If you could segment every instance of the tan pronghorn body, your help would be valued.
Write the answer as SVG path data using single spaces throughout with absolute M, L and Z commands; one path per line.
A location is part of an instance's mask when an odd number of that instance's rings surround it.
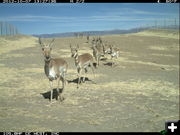
M 110 47 L 111 58 L 115 58 L 114 57 L 118 58 L 119 56 L 120 49 L 116 47 L 115 48 L 112 44 Z
M 96 38 L 98 39 L 93 39 L 92 42 L 93 56 L 94 56 L 98 66 L 99 66 L 99 62 L 101 57 L 104 56 L 104 49 L 101 38 Z
M 62 95 L 62 92 L 61 93 L 59 91 L 59 82 L 61 79 L 62 83 L 62 91 L 63 91 L 64 90 L 64 86 L 66 79 L 65 80 L 65 75 L 67 71 L 68 65 L 66 61 L 64 59 L 60 58 L 51 58 L 51 52 L 52 48 L 51 47 L 54 40 L 53 39 L 49 45 L 45 45 L 42 43 L 40 38 L 39 37 L 39 42 L 42 48 L 43 54 L 45 59 L 43 60 L 45 61 L 44 70 L 47 77 L 49 79 L 50 85 L 51 90 L 50 101 L 52 101 L 53 91 L 53 81 L 56 80 L 57 80 L 57 94 L 58 92 L 57 98 L 57 100 L 60 95 L 60 100 L 62 101 L 64 99 Z
M 92 70 L 92 71 L 94 75 L 93 62 L 93 56 L 91 54 L 87 53 L 81 54 L 83 55 L 78 55 L 78 52 L 79 46 L 75 47 L 77 48 L 73 48 L 70 44 L 71 52 L 71 57 L 73 57 L 75 61 L 75 65 L 77 69 L 78 75 L 78 79 L 77 88 L 78 88 L 80 83 L 81 77 L 81 72 L 83 68 L 85 71 L 86 74 L 87 72 L 87 68 L 90 66 Z M 85 81 L 85 77 L 83 77 L 83 82 Z
M 107 41 L 103 43 L 103 49 L 104 55 L 109 54 L 110 56 L 111 52 L 111 45 L 108 44 Z
M 119 57 L 120 49 L 116 47 L 115 47 L 112 45 L 110 45 L 110 52 L 112 62 L 114 57 L 115 58 L 117 59 Z M 111 66 L 113 66 L 114 62 L 113 61 Z

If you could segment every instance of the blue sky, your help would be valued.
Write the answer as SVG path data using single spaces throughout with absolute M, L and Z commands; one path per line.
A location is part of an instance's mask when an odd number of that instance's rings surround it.
M 179 3 L 169 3 L 171 4 L 166 3 L 162 4 L 154 3 L 109 3 L 86 3 L 88 4 L 82 3 L 78 4 L 74 3 L 69 3 L 63 4 L 65 3 L 47 4 L 49 3 L 43 4 L 37 4 L 34 3 L 30 4 L 0 4 L 0 21 L 8 22 L 14 25 L 18 28 L 21 33 L 26 34 L 34 34 L 57 33 L 69 32 L 82 31 L 101 30 L 124 29 L 128 29 L 148 24 L 150 25 L 155 23 L 156 19 L 159 23 L 164 21 L 165 18 L 167 22 L 176 18 L 179 22 Z

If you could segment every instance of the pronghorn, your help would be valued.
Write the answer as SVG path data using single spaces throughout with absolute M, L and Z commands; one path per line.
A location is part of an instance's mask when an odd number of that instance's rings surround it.
M 100 43 L 98 44 L 102 44 L 103 41 L 102 40 L 100 36 L 97 38 L 97 41 Z
M 93 62 L 93 56 L 91 54 L 87 53 L 81 54 L 83 55 L 78 55 L 78 53 L 79 45 L 75 46 L 77 47 L 72 47 L 70 43 L 71 55 L 71 57 L 73 57 L 75 61 L 75 65 L 77 69 L 78 75 L 78 79 L 77 88 L 79 88 L 79 86 L 81 78 L 81 70 L 84 69 L 86 74 L 87 72 L 87 67 L 88 67 L 90 66 L 94 75 L 94 79 L 95 77 L 94 70 L 93 65 L 94 67 Z M 83 77 L 83 82 L 85 82 L 85 77 Z
M 89 43 L 89 40 L 90 38 L 88 34 L 86 38 L 87 38 L 87 43 Z
M 114 57 L 118 58 L 119 56 L 120 49 L 116 47 L 115 47 L 112 45 L 110 45 L 110 46 L 111 59 Z
M 101 57 L 104 56 L 104 51 L 101 39 L 99 38 L 95 39 L 93 39 L 91 43 L 92 43 L 93 55 L 94 56 L 98 66 L 99 66 L 99 62 Z
M 45 61 L 44 70 L 47 77 L 49 79 L 51 91 L 50 96 L 50 101 L 52 101 L 53 91 L 53 80 L 57 80 L 57 94 L 58 92 L 57 99 L 58 99 L 60 95 L 60 99 L 61 101 L 65 98 L 62 95 L 62 93 L 64 89 L 64 84 L 66 80 L 65 77 L 65 75 L 67 71 L 68 65 L 66 61 L 64 59 L 60 58 L 51 58 L 52 43 L 54 42 L 54 38 L 50 43 L 51 44 L 46 44 L 42 43 L 41 39 L 39 37 L 39 44 L 41 45 L 43 53 L 45 59 L 43 60 Z M 59 87 L 59 83 L 60 79 L 62 82 L 62 91 L 60 94 Z
M 103 49 L 104 55 L 107 54 L 111 54 L 111 48 L 110 50 L 111 46 L 111 45 L 108 44 L 106 40 L 103 44 Z
M 110 45 L 110 49 L 111 61 L 115 56 L 116 60 L 119 56 L 120 49 L 115 47 L 112 45 Z M 114 64 L 113 61 L 111 66 Z

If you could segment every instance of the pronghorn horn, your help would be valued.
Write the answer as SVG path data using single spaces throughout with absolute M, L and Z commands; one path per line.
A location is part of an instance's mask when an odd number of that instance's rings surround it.
M 53 43 L 55 39 L 52 39 L 52 40 L 49 45 L 50 47 L 54 44 L 51 43 Z
M 77 48 L 79 49 L 79 44 L 77 44 Z
M 72 48 L 72 45 L 70 43 L 70 48 Z
M 43 46 L 40 36 L 39 39 L 39 43 L 41 46 L 42 48 Z

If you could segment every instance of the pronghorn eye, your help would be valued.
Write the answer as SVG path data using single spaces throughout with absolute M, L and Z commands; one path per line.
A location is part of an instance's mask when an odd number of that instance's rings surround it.
M 49 49 L 52 50 L 52 48 Z

